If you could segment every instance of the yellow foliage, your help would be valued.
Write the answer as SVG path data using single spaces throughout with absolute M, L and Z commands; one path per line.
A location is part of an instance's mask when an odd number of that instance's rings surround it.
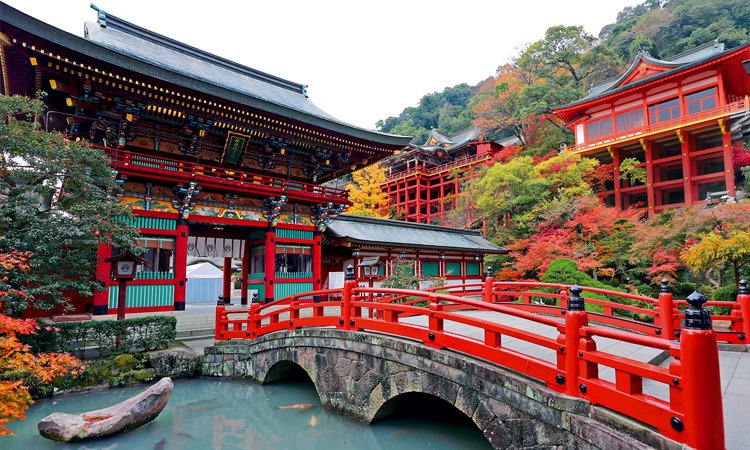
M 746 230 L 733 230 L 725 236 L 712 232 L 707 233 L 700 235 L 700 241 L 694 245 L 681 252 L 681 257 L 684 263 L 691 269 L 695 271 L 708 269 L 716 263 L 733 262 L 747 258 L 750 258 L 750 231 Z
M 351 214 L 374 217 L 384 218 L 388 217 L 387 207 L 388 208 L 389 201 L 387 193 L 382 190 L 382 186 L 386 181 L 386 176 L 384 168 L 379 164 L 374 164 L 352 173 L 352 182 L 348 183 L 347 187 L 352 205 L 347 212 Z

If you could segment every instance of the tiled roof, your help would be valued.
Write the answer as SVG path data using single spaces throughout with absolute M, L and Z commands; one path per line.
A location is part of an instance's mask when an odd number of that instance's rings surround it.
M 463 230 L 446 227 L 393 220 L 342 214 L 329 224 L 326 233 L 338 238 L 344 239 L 353 243 L 399 247 L 423 248 L 470 251 L 485 253 L 506 253 L 505 249 L 490 242 L 483 237 L 480 231 L 474 230 Z
M 194 90 L 282 116 L 369 141 L 389 145 L 406 146 L 411 138 L 364 129 L 338 120 L 321 110 L 306 97 L 306 86 L 285 80 L 239 64 L 168 38 L 99 10 L 99 22 L 85 24 L 85 39 L 63 31 L 36 19 L 0 2 L 0 21 L 6 23 L 53 43 L 98 60 L 104 63 L 120 67 Z
M 734 50 L 725 51 L 725 44 L 714 41 L 689 50 L 665 60 L 654 58 L 644 51 L 639 52 L 627 71 L 620 76 L 605 80 L 592 86 L 587 94 L 578 100 L 565 105 L 558 106 L 552 109 L 563 109 L 584 103 L 588 101 L 626 90 L 633 87 L 661 78 L 717 58 Z M 619 84 L 627 78 L 639 65 L 642 61 L 655 65 L 669 68 L 661 72 L 621 85 Z

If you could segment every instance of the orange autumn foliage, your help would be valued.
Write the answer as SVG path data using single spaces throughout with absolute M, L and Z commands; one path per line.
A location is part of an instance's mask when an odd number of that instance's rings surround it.
M 36 321 L 28 319 L 16 319 L 0 313 L 0 435 L 12 435 L 5 425 L 9 422 L 25 418 L 25 412 L 33 401 L 29 392 L 29 384 L 34 383 L 50 383 L 67 373 L 77 374 L 83 367 L 77 359 L 67 354 L 46 353 L 34 354 L 29 347 L 18 340 L 19 335 L 34 334 L 39 327 Z M 5 269 L 28 270 L 27 260 L 29 255 L 14 252 L 9 254 L 0 254 L 0 265 Z

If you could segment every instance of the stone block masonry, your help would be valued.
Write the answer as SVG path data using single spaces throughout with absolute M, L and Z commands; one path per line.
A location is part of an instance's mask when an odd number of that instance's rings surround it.
M 681 445 L 665 438 L 652 429 L 604 409 L 591 406 L 589 402 L 552 391 L 543 384 L 502 368 L 453 352 L 431 348 L 411 341 L 373 334 L 327 329 L 307 329 L 274 333 L 251 341 L 223 341 L 205 349 L 203 376 L 244 377 L 264 383 L 283 377 L 284 371 L 294 365 L 301 367 L 314 383 L 324 407 L 367 423 L 387 417 L 397 402 L 390 401 L 404 393 L 422 393 L 435 396 L 453 405 L 471 419 L 495 448 L 572 449 L 642 449 L 651 448 L 677 450 Z

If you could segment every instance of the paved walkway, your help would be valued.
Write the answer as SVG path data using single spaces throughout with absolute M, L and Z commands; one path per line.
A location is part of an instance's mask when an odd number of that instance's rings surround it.
M 750 441 L 750 427 L 746 426 L 747 414 L 750 410 L 750 352 L 720 351 L 721 379 L 725 421 L 727 450 L 739 450 L 747 448 Z M 200 339 L 188 339 L 183 342 L 200 353 L 205 347 L 213 344 L 213 339 L 204 335 L 215 327 L 215 304 L 203 304 L 201 305 L 188 305 L 187 310 L 167 313 L 176 316 L 178 323 L 178 332 L 184 335 L 193 332 L 204 337 Z M 670 360 L 657 350 L 623 342 L 597 337 L 597 348 L 620 356 L 624 356 L 644 362 L 666 366 Z M 553 327 L 499 313 L 472 311 L 466 311 L 462 313 L 554 338 L 558 334 L 557 330 Z M 511 337 L 503 336 L 502 343 L 505 347 L 552 362 L 556 359 L 555 351 Z M 483 330 L 454 322 L 445 322 L 446 331 L 481 339 L 483 335 Z M 663 384 L 644 380 L 644 393 L 666 399 L 668 395 L 668 387 Z M 614 369 L 602 367 L 600 371 L 600 377 L 614 382 Z M 425 326 L 427 322 L 426 317 L 408 317 L 400 320 Z M 337 307 L 327 308 L 327 313 L 337 314 Z M 301 311 L 301 316 L 310 316 L 311 309 Z M 238 304 L 226 309 L 243 309 Z M 149 314 L 131 314 L 127 317 L 133 317 Z

